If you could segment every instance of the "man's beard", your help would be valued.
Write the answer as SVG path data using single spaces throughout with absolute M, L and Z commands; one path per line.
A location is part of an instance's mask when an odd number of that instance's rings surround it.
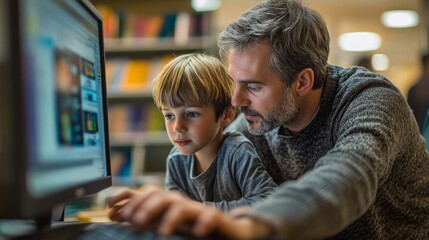
M 290 88 L 287 88 L 282 100 L 279 104 L 274 106 L 274 108 L 270 109 L 268 113 L 265 117 L 261 114 L 255 111 L 248 109 L 248 107 L 240 107 L 240 111 L 247 115 L 257 116 L 260 121 L 260 126 L 256 125 L 254 121 L 247 120 L 247 126 L 250 133 L 254 135 L 261 135 L 279 126 L 295 121 L 299 114 L 299 109 L 293 96 Z

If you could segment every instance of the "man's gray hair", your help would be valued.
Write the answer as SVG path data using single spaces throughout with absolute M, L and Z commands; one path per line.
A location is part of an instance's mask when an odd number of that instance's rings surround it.
M 228 55 L 231 51 L 240 52 L 256 44 L 266 42 L 270 44 L 272 53 L 270 61 L 271 69 L 274 73 L 278 74 L 285 82 L 286 86 L 290 86 L 293 80 L 298 73 L 305 68 L 312 68 L 315 74 L 315 79 L 313 89 L 320 88 L 325 80 L 327 75 L 327 61 L 329 53 L 329 45 L 330 37 L 325 23 L 321 15 L 314 10 L 302 5 L 301 1 L 297 0 L 266 0 L 251 8 L 242 14 L 238 19 L 227 26 L 218 36 L 218 44 L 220 57 L 224 62 L 228 62 Z

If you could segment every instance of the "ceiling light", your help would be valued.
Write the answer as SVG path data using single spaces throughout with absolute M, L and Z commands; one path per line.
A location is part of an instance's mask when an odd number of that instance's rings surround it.
M 204 11 L 211 11 L 215 10 L 219 8 L 222 2 L 222 0 L 192 0 L 191 3 L 192 7 L 194 10 L 199 12 Z
M 347 51 L 357 52 L 360 51 L 370 51 L 378 49 L 381 45 L 381 39 L 379 35 L 375 33 L 371 32 L 349 32 L 351 33 L 346 33 L 339 36 L 339 46 L 342 50 Z
M 379 71 L 384 71 L 388 69 L 389 65 L 389 58 L 384 54 L 373 54 L 371 58 L 372 67 L 376 70 Z
M 393 11 L 388 11 L 384 12 L 381 16 L 381 20 L 383 24 L 387 27 L 396 28 L 402 28 L 413 27 L 417 25 L 418 25 L 419 20 L 419 16 L 418 15 L 415 11 L 407 10 L 395 10 Z

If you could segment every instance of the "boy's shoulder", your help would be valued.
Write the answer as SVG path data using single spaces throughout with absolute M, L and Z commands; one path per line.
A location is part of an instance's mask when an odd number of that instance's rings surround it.
M 227 131 L 225 132 L 224 133 L 224 138 L 223 142 L 225 143 L 227 142 L 239 144 L 245 142 L 249 142 L 251 141 L 240 132 L 236 131 Z
M 234 131 L 228 131 L 224 133 L 224 137 L 221 148 L 226 149 L 233 149 L 237 150 L 240 148 L 253 148 L 253 145 L 251 141 L 244 135 L 240 132 Z
M 180 152 L 176 147 L 173 147 L 168 155 L 166 159 L 166 162 L 168 167 L 172 167 L 177 169 L 186 168 L 192 163 L 193 159 L 194 158 L 192 154 L 190 155 L 185 155 Z
M 192 158 L 193 155 L 185 155 L 181 153 L 178 149 L 179 148 L 173 147 L 172 148 L 169 153 L 167 157 L 167 160 L 170 161 L 176 159 L 181 159 L 183 161 L 184 159 L 188 159 Z

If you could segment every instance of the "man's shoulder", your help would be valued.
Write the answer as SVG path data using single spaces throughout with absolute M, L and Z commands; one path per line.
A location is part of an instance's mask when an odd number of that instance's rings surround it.
M 329 76 L 334 79 L 338 80 L 340 84 L 357 84 L 366 82 L 371 81 L 386 81 L 390 83 L 390 82 L 384 75 L 373 72 L 363 67 L 359 66 L 354 66 L 345 68 L 339 66 L 329 65 L 328 70 L 329 68 Z
M 353 96 L 356 91 L 360 92 L 368 90 L 375 91 L 385 91 L 379 89 L 389 89 L 394 91 L 392 92 L 400 93 L 399 89 L 387 78 L 384 75 L 372 72 L 367 69 L 363 67 L 358 66 L 354 66 L 346 68 L 335 66 L 329 66 L 329 76 L 332 81 L 336 81 L 338 86 L 337 92 L 340 96 L 345 95 L 348 93 L 353 93 Z

